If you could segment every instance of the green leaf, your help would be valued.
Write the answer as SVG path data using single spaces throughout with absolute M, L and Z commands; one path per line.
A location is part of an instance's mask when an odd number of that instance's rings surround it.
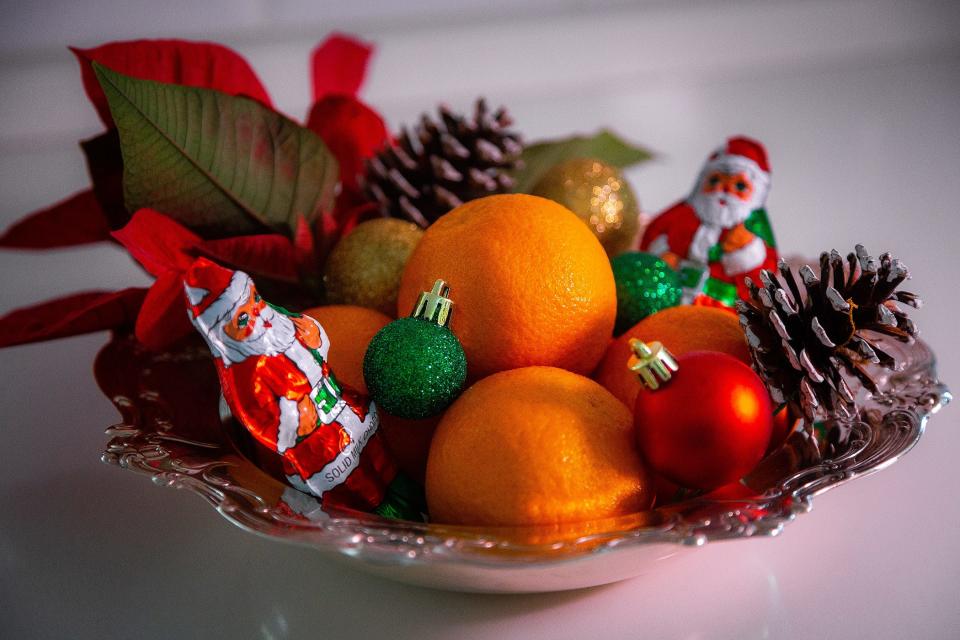
M 528 193 L 545 173 L 556 164 L 578 158 L 593 158 L 619 168 L 624 168 L 650 159 L 654 155 L 646 149 L 627 142 L 609 130 L 603 129 L 591 136 L 576 136 L 555 140 L 539 142 L 526 147 L 522 153 L 523 167 L 515 172 L 516 192 Z
M 124 198 L 130 212 L 147 207 L 161 211 L 207 238 L 276 231 L 292 236 L 300 214 L 310 223 L 323 211 L 332 208 L 338 174 L 337 162 L 318 135 L 251 99 L 233 96 L 213 90 L 136 79 L 92 63 L 119 132 L 124 167 L 123 176 Z

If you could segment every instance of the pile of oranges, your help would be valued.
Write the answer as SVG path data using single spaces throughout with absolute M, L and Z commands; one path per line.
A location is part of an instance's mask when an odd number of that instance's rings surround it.
M 629 338 L 659 339 L 676 354 L 705 348 L 727 352 L 746 361 L 747 351 L 735 314 L 703 307 L 678 307 L 650 316 L 616 340 L 612 339 L 617 307 L 615 283 L 608 256 L 594 234 L 574 213 L 553 201 L 529 195 L 509 194 L 476 199 L 456 208 L 429 227 L 406 264 L 399 288 L 397 316 L 408 315 L 421 291 L 429 290 L 438 277 L 448 282 L 454 306 L 450 328 L 461 341 L 468 363 L 468 389 L 439 417 L 416 421 L 382 415 L 383 435 L 402 468 L 424 482 L 431 519 L 441 523 L 497 526 L 547 525 L 615 517 L 648 509 L 654 501 L 654 483 L 636 448 L 631 407 L 640 385 L 626 367 Z M 330 363 L 343 383 L 364 390 L 361 362 L 371 337 L 391 319 L 376 311 L 348 306 L 330 306 L 307 311 L 323 324 L 331 341 Z

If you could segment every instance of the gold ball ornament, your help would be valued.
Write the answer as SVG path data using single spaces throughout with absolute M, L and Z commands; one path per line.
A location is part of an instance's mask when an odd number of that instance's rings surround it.
M 392 317 L 396 315 L 397 297 L 401 276 L 408 259 L 424 233 L 416 224 L 393 218 L 380 218 L 361 223 L 337 243 L 328 257 L 324 272 L 324 281 L 328 303 L 354 305 L 375 309 Z
M 638 231 L 639 206 L 632 190 L 619 169 L 601 161 L 587 158 L 581 158 L 563 162 L 554 166 L 545 173 L 532 189 L 532 194 L 553 200 L 567 207 L 586 223 L 600 241 L 609 256 L 613 257 L 633 247 Z

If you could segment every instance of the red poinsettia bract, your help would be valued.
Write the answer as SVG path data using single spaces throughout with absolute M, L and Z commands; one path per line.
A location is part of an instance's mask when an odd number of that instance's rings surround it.
M 366 160 L 390 139 L 382 118 L 357 97 L 374 47 L 344 35 L 334 34 L 314 49 L 311 62 L 314 101 L 306 126 L 323 139 L 339 164 L 341 189 L 334 211 L 323 211 L 312 228 L 302 217 L 291 239 L 279 233 L 206 239 L 159 212 L 143 209 L 131 216 L 122 205 L 122 157 L 107 100 L 93 72 L 92 61 L 136 78 L 218 90 L 229 94 L 250 97 L 270 107 L 270 97 L 250 66 L 238 53 L 217 44 L 176 40 L 142 40 L 110 43 L 90 49 L 71 49 L 78 58 L 85 91 L 107 128 L 103 134 L 82 143 L 94 186 L 50 207 L 26 216 L 0 235 L 0 248 L 45 249 L 116 240 L 156 279 L 149 290 L 134 288 L 116 292 L 83 292 L 12 312 L 0 319 L 0 347 L 134 325 L 137 338 L 150 348 L 163 349 L 191 331 L 183 301 L 181 273 L 198 254 L 269 280 L 296 286 L 316 280 L 324 257 L 336 241 L 370 210 L 359 195 L 358 177 Z

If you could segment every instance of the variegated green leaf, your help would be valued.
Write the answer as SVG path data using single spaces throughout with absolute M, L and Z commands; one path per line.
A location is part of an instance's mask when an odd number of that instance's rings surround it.
M 124 199 L 130 212 L 146 207 L 159 210 L 206 237 L 219 237 L 273 230 L 292 235 L 301 214 L 311 223 L 322 211 L 332 208 L 338 174 L 337 162 L 319 136 L 254 100 L 206 89 L 135 79 L 94 63 L 96 75 L 105 93 L 119 133 L 124 163 Z
M 557 140 L 543 141 L 526 146 L 522 154 L 523 166 L 514 175 L 516 182 L 515 191 L 528 194 L 540 178 L 553 166 L 568 160 L 579 158 L 589 158 L 596 159 L 619 168 L 627 167 L 650 159 L 653 154 L 646 149 L 627 142 L 609 130 L 604 129 L 591 136 L 574 136 Z

